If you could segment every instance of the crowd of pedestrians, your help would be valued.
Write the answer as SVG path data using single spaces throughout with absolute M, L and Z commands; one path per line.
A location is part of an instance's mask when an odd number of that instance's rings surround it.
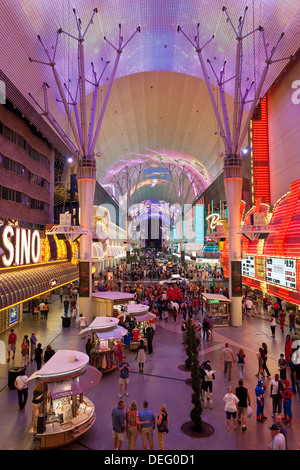
M 240 424 L 242 431 L 247 431 L 247 419 L 253 415 L 257 422 L 264 423 L 267 418 L 265 414 L 265 401 L 270 398 L 272 406 L 272 417 L 274 421 L 270 426 L 272 441 L 269 445 L 269 449 L 287 449 L 286 426 L 293 425 L 292 402 L 297 391 L 300 399 L 300 365 L 294 364 L 292 357 L 293 352 L 291 335 L 295 328 L 297 316 L 293 311 L 286 311 L 287 306 L 283 303 L 266 301 L 251 297 L 246 292 L 243 302 L 244 319 L 259 308 L 272 319 L 271 328 L 271 338 L 275 337 L 276 325 L 280 324 L 280 329 L 283 334 L 285 321 L 288 317 L 290 334 L 286 336 L 284 351 L 279 355 L 276 373 L 270 372 L 268 365 L 268 348 L 266 343 L 262 343 L 257 353 L 258 370 L 256 387 L 251 390 L 245 386 L 244 374 L 249 362 L 244 349 L 238 348 L 236 354 L 227 342 L 222 349 L 220 359 L 223 363 L 224 376 L 232 382 L 233 364 L 237 364 L 239 378 L 235 388 L 231 383 L 223 397 L 227 430 L 231 431 L 232 423 L 234 431 Z M 149 311 L 155 313 L 156 321 L 177 323 L 181 318 L 182 343 L 186 343 L 187 323 L 189 319 L 194 327 L 198 346 L 203 342 L 213 341 L 214 320 L 204 314 L 201 293 L 206 291 L 221 292 L 228 297 L 228 291 L 224 286 L 220 289 L 221 281 L 217 289 L 214 285 L 208 286 L 200 277 L 200 270 L 188 272 L 184 270 L 178 272 L 189 281 L 176 284 L 158 283 L 162 273 L 160 268 L 155 272 L 153 266 L 141 276 L 142 266 L 135 269 L 133 282 L 122 282 L 122 289 L 126 292 L 134 293 L 134 301 L 149 305 Z M 113 440 L 115 449 L 121 449 L 126 436 L 128 450 L 134 450 L 140 434 L 143 450 L 154 449 L 154 429 L 157 428 L 157 438 L 159 450 L 164 449 L 164 439 L 168 430 L 169 418 L 166 407 L 162 403 L 157 414 L 150 410 L 146 400 L 139 412 L 137 403 L 134 399 L 126 411 L 122 395 L 124 389 L 125 397 L 129 396 L 129 380 L 130 366 L 125 355 L 119 365 L 119 400 L 117 405 L 112 411 Z M 26 391 L 27 387 L 25 369 L 30 361 L 36 361 L 37 370 L 55 353 L 49 344 L 44 350 L 33 331 L 30 337 L 24 336 L 21 347 L 22 365 L 23 369 L 16 381 L 20 409 L 24 409 L 27 400 Z M 204 361 L 199 370 L 201 381 L 201 397 L 205 408 L 214 409 L 213 383 L 219 376 L 209 361 Z M 61 294 L 60 299 L 65 314 L 82 320 L 79 328 L 87 326 L 83 314 L 78 316 L 77 303 L 78 290 L 70 286 L 67 295 Z M 17 338 L 13 328 L 8 337 L 8 362 L 15 357 Z M 145 274 L 152 279 L 151 283 L 138 282 Z M 139 372 L 143 372 L 144 359 L 139 361 Z M 163 275 L 169 276 L 172 272 L 163 270 Z M 40 314 L 45 311 L 43 304 L 39 309 Z M 140 359 L 145 353 L 144 348 L 141 348 Z M 104 286 L 102 280 L 98 286 Z

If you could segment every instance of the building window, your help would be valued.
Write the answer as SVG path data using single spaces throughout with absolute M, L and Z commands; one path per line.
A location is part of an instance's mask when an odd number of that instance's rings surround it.
M 16 133 L 1 123 L 0 129 L 0 133 L 8 140 L 14 143 L 25 150 L 31 157 L 33 159 L 39 162 L 45 166 L 49 171 L 50 169 L 50 163 L 47 157 L 36 150 L 30 147 L 24 138 L 20 135 Z
M 49 191 L 50 183 L 45 179 L 41 177 L 30 172 L 29 170 L 19 163 L 4 156 L 0 154 L 0 167 L 24 177 L 27 181 L 36 185 L 44 188 Z
M 44 211 L 48 213 L 49 213 L 49 204 L 44 202 L 44 201 L 37 200 L 26 195 L 25 194 L 18 191 L 12 190 L 3 186 L 0 186 L 0 198 L 4 200 L 7 200 L 13 202 L 19 203 L 27 207 L 35 210 Z

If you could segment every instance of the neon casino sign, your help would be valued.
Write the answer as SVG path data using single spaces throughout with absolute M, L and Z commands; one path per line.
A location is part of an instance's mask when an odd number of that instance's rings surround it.
M 41 244 L 40 235 L 38 230 L 32 230 L 8 225 L 0 227 L 0 265 L 4 267 L 16 266 L 30 264 L 34 264 L 38 262 L 41 254 Z

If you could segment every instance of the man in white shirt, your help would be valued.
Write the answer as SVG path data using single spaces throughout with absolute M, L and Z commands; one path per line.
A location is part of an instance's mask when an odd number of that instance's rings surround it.
M 280 414 L 282 410 L 282 397 L 280 392 L 284 387 L 279 377 L 279 374 L 275 374 L 275 378 L 271 380 L 270 395 L 272 397 L 272 401 L 273 409 L 272 417 L 275 417 L 276 413 Z
M 272 440 L 271 444 L 268 445 L 268 449 L 271 450 L 286 450 L 286 444 L 284 434 L 280 433 L 280 429 L 277 423 L 274 423 L 270 428 L 273 440 Z
M 28 388 L 27 384 L 28 378 L 25 374 L 25 369 L 22 369 L 19 376 L 15 379 L 14 386 L 16 387 L 18 394 L 18 398 L 20 411 L 24 409 L 28 398 Z
M 222 351 L 220 359 L 220 361 L 224 360 L 224 375 L 226 375 L 228 370 L 228 380 L 231 380 L 231 376 L 232 362 L 235 362 L 235 360 L 233 352 L 231 348 L 229 348 L 229 344 L 227 343 L 225 343 L 225 347 Z
M 253 303 L 251 299 L 249 298 L 248 297 L 245 303 L 246 307 L 246 310 L 247 316 L 250 316 L 250 313 L 253 308 Z
M 80 330 L 80 331 L 87 327 L 87 324 L 86 319 L 83 315 L 82 312 L 79 317 L 78 322 Z M 83 333 L 82 338 L 85 338 L 85 334 L 84 335 Z

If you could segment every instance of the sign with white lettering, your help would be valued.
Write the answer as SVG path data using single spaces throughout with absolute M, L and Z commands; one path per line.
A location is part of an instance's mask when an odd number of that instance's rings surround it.
M 38 231 L 8 225 L 0 227 L 0 266 L 5 267 L 33 264 L 38 263 L 41 252 L 41 243 L 39 231 Z
M 247 256 L 246 258 L 242 259 L 242 275 L 247 276 L 255 277 L 255 257 L 253 256 Z
M 293 289 L 296 289 L 296 261 L 292 259 L 267 258 L 266 258 L 266 281 L 269 282 Z

